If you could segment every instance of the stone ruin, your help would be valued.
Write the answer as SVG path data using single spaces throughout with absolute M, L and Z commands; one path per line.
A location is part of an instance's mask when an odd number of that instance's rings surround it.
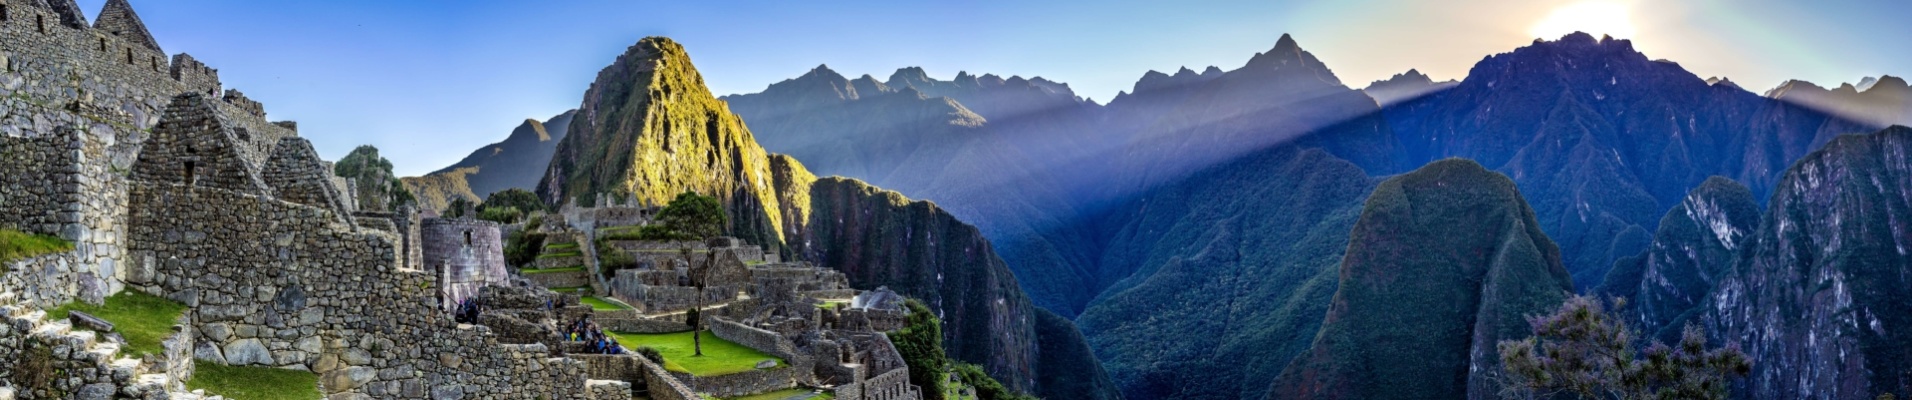
M 775 300 L 731 300 L 737 314 L 709 313 L 713 334 L 784 357 L 793 366 L 715 377 L 694 377 L 670 372 L 642 357 L 574 354 L 555 332 L 559 322 L 597 313 L 572 294 L 553 293 L 510 273 L 501 260 L 501 226 L 473 221 L 441 219 L 408 207 L 381 213 L 356 209 L 354 181 L 339 178 L 290 121 L 268 121 L 265 105 L 221 84 L 218 71 L 184 53 L 168 57 L 126 0 L 111 0 L 90 28 L 73 0 L 0 0 L 0 155 L 0 227 L 59 237 L 74 244 L 75 250 L 9 262 L 0 274 L 0 399 L 91 398 L 200 398 L 185 388 L 195 361 L 304 370 L 317 374 L 321 391 L 330 399 L 632 399 L 696 399 L 699 391 L 727 395 L 798 384 L 836 388 L 839 399 L 920 399 L 893 347 L 875 324 L 845 325 L 842 311 L 816 308 L 816 298 L 843 299 L 854 295 L 840 274 L 781 261 L 757 248 L 729 242 L 706 247 L 726 263 L 717 278 L 736 291 Z M 160 353 L 138 358 L 120 352 L 121 341 L 46 318 L 46 309 L 75 301 L 97 302 L 126 289 L 163 297 L 187 305 Z M 589 209 L 571 208 L 565 215 L 584 228 L 649 224 L 657 209 L 650 205 L 613 205 L 607 197 Z M 626 313 L 604 315 L 607 325 L 644 329 L 678 329 L 684 324 Z M 445 306 L 468 297 L 487 304 L 476 325 L 455 323 Z M 47 379 L 35 371 L 64 371 L 71 379 Z

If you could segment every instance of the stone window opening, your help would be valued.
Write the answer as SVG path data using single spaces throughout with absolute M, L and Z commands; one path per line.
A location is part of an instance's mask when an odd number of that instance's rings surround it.
M 155 56 L 149 56 L 149 65 L 154 71 L 158 70 L 157 57 Z
M 103 52 L 108 50 L 107 42 L 105 38 L 101 37 L 102 38 L 98 38 L 99 42 L 99 51 Z
M 0 22 L 5 22 L 10 20 L 10 14 L 6 4 L 0 4 Z
M 195 181 L 195 176 L 194 174 L 196 165 L 194 161 L 189 160 L 184 163 L 185 182 L 189 185 L 193 184 Z
M 132 50 L 129 46 L 125 50 L 126 63 L 133 66 L 134 62 Z
M 35 15 L 36 27 L 37 31 L 42 34 L 46 34 L 47 32 L 44 22 L 44 15 Z

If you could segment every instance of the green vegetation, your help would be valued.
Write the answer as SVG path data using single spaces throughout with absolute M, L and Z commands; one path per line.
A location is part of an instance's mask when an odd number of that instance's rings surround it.
M 909 368 L 910 381 L 921 388 L 926 400 L 941 400 L 944 393 L 946 379 L 941 372 L 948 369 L 950 363 L 942 348 L 942 338 L 941 321 L 921 301 L 911 298 L 906 303 L 909 312 L 906 318 L 906 326 L 888 335 Z
M 581 303 L 591 306 L 594 310 L 601 311 L 613 311 L 630 309 L 631 308 L 616 301 L 593 296 L 579 298 Z
M 557 273 L 580 272 L 585 270 L 585 267 L 581 266 L 575 266 L 571 267 L 542 269 L 520 269 L 520 274 L 536 274 Z
M 544 203 L 532 192 L 517 187 L 493 193 L 486 197 L 481 206 L 484 209 L 515 209 L 527 215 L 537 211 L 544 211 L 548 210 Z
M 583 256 L 583 253 L 579 251 L 566 251 L 568 252 L 550 253 L 540 254 L 535 258 L 540 260 L 545 259 L 561 258 L 572 257 L 579 257 Z
M 441 211 L 441 216 L 447 218 L 465 218 L 468 211 L 473 209 L 475 203 L 468 199 L 461 197 L 451 199 L 446 209 Z
M 6 268 L 4 264 L 19 260 L 48 254 L 73 250 L 73 245 L 69 242 L 53 236 L 30 234 L 8 229 L 0 229 L 0 273 L 6 272 Z
M 317 375 L 306 371 L 265 367 L 231 366 L 203 361 L 195 361 L 194 374 L 187 384 L 188 390 L 200 390 L 237 400 L 245 400 L 314 399 L 323 397 L 318 389 Z
M 591 287 L 587 286 L 581 286 L 579 287 L 573 287 L 551 288 L 549 290 L 560 293 L 587 293 L 591 291 Z
M 524 218 L 525 213 L 517 209 L 509 208 L 484 208 L 478 212 L 477 219 L 495 222 L 502 224 L 509 224 L 516 223 Z
M 780 368 L 787 365 L 783 360 L 757 350 L 707 334 L 701 338 L 704 355 L 695 357 L 692 331 L 661 334 L 613 333 L 614 337 L 627 348 L 648 347 L 656 349 L 665 360 L 664 367 L 669 370 L 689 373 L 696 376 L 717 376 L 754 370 L 757 363 L 767 360 L 775 360 Z
M 1017 393 L 1004 387 L 1001 383 L 990 377 L 978 366 L 971 364 L 958 362 L 954 364 L 952 369 L 959 377 L 961 384 L 950 387 L 950 393 L 957 393 L 957 386 L 966 386 L 974 389 L 975 399 L 986 400 L 1037 400 L 1035 397 Z
M 391 162 L 379 155 L 376 147 L 368 145 L 361 145 L 335 163 L 335 174 L 340 177 L 356 179 L 359 183 L 357 197 L 361 209 L 379 211 L 391 211 L 399 206 L 417 203 L 415 197 L 400 179 L 393 174 Z
M 1586 296 L 1573 296 L 1554 313 L 1533 319 L 1534 338 L 1501 341 L 1498 346 L 1500 357 L 1508 373 L 1507 385 L 1528 398 L 1634 399 L 1728 399 L 1732 378 L 1746 375 L 1751 369 L 1750 359 L 1736 347 L 1707 349 L 1705 335 L 1695 326 L 1686 327 L 1681 342 L 1674 348 L 1656 340 L 1643 353 L 1644 359 L 1636 359 L 1634 345 L 1639 334 L 1615 316 L 1606 312 L 1598 301 Z
M 835 397 L 828 393 L 817 393 L 815 389 L 799 388 L 791 388 L 782 390 L 746 396 L 728 398 L 724 400 L 783 400 L 787 399 L 800 400 L 832 399 Z M 810 396 L 804 397 L 805 394 L 810 394 Z
M 598 261 L 599 270 L 604 279 L 610 279 L 615 277 L 615 272 L 622 269 L 637 268 L 639 259 L 629 253 L 610 244 L 610 240 L 599 238 L 594 244 Z
M 529 229 L 518 229 L 506 235 L 503 253 L 508 266 L 524 266 L 534 262 L 544 246 L 546 235 Z
M 543 248 L 547 251 L 560 250 L 575 250 L 580 246 L 574 242 L 565 242 L 563 243 L 558 243 L 548 244 Z
M 127 290 L 107 298 L 102 306 L 80 302 L 70 303 L 48 311 L 48 318 L 55 320 L 68 319 L 70 311 L 79 311 L 102 318 L 114 324 L 114 329 L 127 340 L 123 353 L 134 355 L 163 353 L 162 341 L 172 333 L 171 327 L 186 310 L 186 306 L 167 299 L 131 290 Z
M 728 218 L 720 201 L 716 198 L 686 191 L 680 194 L 658 213 L 657 219 L 669 230 L 688 237 L 700 239 L 715 237 L 723 234 L 724 227 L 728 225 Z M 649 231 L 649 225 L 639 233 Z

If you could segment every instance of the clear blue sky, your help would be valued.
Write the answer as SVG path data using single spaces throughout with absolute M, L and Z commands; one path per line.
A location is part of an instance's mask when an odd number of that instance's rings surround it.
M 1539 32 L 1564 26 L 1624 27 L 1648 56 L 1678 61 L 1701 76 L 1726 76 L 1757 92 L 1794 78 L 1829 84 L 1877 74 L 1912 75 L 1911 2 L 1903 0 L 1520 0 L 1116 1 L 367 1 L 131 0 L 166 52 L 187 52 L 219 69 L 225 84 L 265 103 L 274 119 L 295 119 L 325 158 L 335 159 L 361 143 L 378 145 L 402 175 L 416 175 L 448 165 L 483 143 L 499 140 L 525 118 L 545 118 L 576 106 L 595 73 L 640 37 L 665 34 L 683 42 L 717 94 L 753 92 L 824 63 L 847 75 L 873 74 L 883 79 L 898 66 L 923 66 L 935 77 L 947 79 L 959 71 L 1045 77 L 1071 84 L 1082 95 L 1105 101 L 1147 71 L 1216 65 L 1232 70 L 1288 32 L 1354 87 L 1415 67 L 1439 79 L 1460 79 L 1479 58 L 1527 44 Z M 1623 21 L 1586 12 L 1555 13 L 1564 6 L 1588 2 L 1612 4 Z M 92 20 L 105 0 L 78 0 Z

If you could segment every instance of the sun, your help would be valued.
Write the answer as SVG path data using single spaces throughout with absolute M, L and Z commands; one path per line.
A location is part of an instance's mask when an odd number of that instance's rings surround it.
M 1557 8 L 1532 26 L 1530 34 L 1537 38 L 1552 40 L 1576 31 L 1588 33 L 1595 36 L 1608 35 L 1618 38 L 1632 38 L 1636 32 L 1629 16 L 1628 6 L 1615 2 L 1589 1 L 1570 4 Z

